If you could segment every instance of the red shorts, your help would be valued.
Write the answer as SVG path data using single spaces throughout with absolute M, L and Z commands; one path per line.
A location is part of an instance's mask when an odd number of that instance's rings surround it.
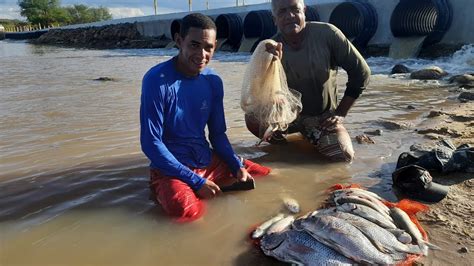
M 176 217 L 178 222 L 186 222 L 195 220 L 202 216 L 205 210 L 205 205 L 203 201 L 199 199 L 192 189 L 184 182 L 174 177 L 163 176 L 157 169 L 150 169 L 150 187 L 157 201 L 161 205 L 165 212 L 171 216 Z M 226 183 L 226 179 L 230 182 L 235 180 L 226 164 L 222 161 L 217 156 L 213 155 L 209 166 L 201 169 L 197 168 L 191 170 L 198 175 L 214 182 L 219 185 L 219 183 Z M 255 177 L 268 175 L 271 169 L 252 162 L 248 160 L 244 160 L 244 165 L 251 176 Z

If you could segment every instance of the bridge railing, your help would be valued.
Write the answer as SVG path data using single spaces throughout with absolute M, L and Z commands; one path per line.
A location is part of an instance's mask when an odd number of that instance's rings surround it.
M 46 26 L 46 25 L 37 24 L 35 25 L 16 26 L 4 26 L 5 30 L 5 32 L 27 32 L 34 31 L 59 27 L 59 24 L 55 25 L 50 25 Z

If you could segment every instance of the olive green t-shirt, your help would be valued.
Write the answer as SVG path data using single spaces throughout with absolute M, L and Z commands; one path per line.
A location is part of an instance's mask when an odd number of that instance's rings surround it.
M 317 115 L 329 110 L 335 110 L 337 107 L 337 89 L 336 78 L 338 67 L 342 67 L 348 73 L 348 78 L 347 87 L 344 94 L 353 98 L 357 99 L 367 85 L 370 74 L 370 70 L 364 59 L 357 50 L 347 39 L 340 30 L 331 24 L 319 22 L 307 22 L 304 32 L 305 36 L 301 49 L 295 50 L 285 43 L 280 33 L 278 33 L 272 38 L 276 41 L 283 43 L 283 53 L 282 62 L 287 78 L 289 88 L 299 91 L 302 95 L 302 102 L 303 106 L 302 115 Z

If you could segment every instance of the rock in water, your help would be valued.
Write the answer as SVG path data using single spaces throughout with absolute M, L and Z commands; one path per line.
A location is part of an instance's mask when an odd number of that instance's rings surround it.
M 411 79 L 428 80 L 436 80 L 440 79 L 445 76 L 449 74 L 440 68 L 435 66 L 433 66 L 420 70 L 411 73 L 410 77 Z
M 398 64 L 394 66 L 391 71 L 391 74 L 396 74 L 409 73 L 412 71 L 409 68 L 404 65 L 400 64 Z

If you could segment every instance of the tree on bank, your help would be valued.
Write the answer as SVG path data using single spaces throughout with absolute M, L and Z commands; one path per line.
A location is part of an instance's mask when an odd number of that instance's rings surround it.
M 82 4 L 68 7 L 60 7 L 60 0 L 19 0 L 18 4 L 21 10 L 20 14 L 28 19 L 26 20 L 32 24 L 40 24 L 46 26 L 50 26 L 54 24 L 64 25 L 71 24 L 87 23 L 104 20 L 112 19 L 112 16 L 107 8 L 103 7 L 95 8 L 91 8 Z
M 65 7 L 65 9 L 68 14 L 68 24 L 75 24 L 88 23 L 92 22 L 112 19 L 112 15 L 109 12 L 107 8 L 103 7 L 96 8 L 92 8 L 82 4 L 74 5 L 69 7 Z
M 59 0 L 19 0 L 18 4 L 21 10 L 20 15 L 26 17 L 28 21 L 32 24 L 39 24 L 43 25 L 48 26 L 55 24 L 63 24 L 67 19 L 67 13 L 62 7 L 61 9 Z

